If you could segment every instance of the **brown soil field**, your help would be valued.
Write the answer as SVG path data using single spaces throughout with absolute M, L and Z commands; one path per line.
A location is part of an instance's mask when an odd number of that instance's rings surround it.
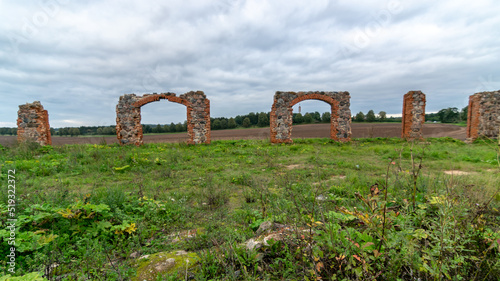
M 352 123 L 352 138 L 383 137 L 401 137 L 401 123 Z M 229 130 L 215 130 L 211 132 L 211 140 L 262 139 L 270 139 L 270 130 L 267 126 L 266 128 L 239 129 Z M 466 128 L 450 124 L 429 123 L 424 125 L 423 129 L 424 137 L 450 137 L 462 140 L 466 139 Z M 297 125 L 293 127 L 292 134 L 292 138 L 329 138 L 330 124 L 310 124 L 308 125 Z M 109 144 L 118 142 L 115 136 L 104 137 L 64 137 L 54 136 L 52 139 L 53 145 L 76 144 L 98 144 L 104 142 Z M 187 141 L 187 133 L 177 133 L 173 134 L 144 135 L 144 143 L 173 142 L 182 142 Z M 16 141 L 16 136 L 0 136 L 0 144 L 5 145 L 14 145 Z

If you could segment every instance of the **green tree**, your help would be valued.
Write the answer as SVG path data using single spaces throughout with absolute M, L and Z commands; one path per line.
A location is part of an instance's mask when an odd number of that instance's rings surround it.
M 361 112 L 357 113 L 354 119 L 355 119 L 355 121 L 359 122 L 363 122 L 365 121 L 365 117 L 364 113 L 360 111 Z
M 69 133 L 72 137 L 74 136 L 78 136 L 80 135 L 80 131 L 79 128 L 73 127 L 74 128 L 70 128 Z
M 441 109 L 437 114 L 441 123 L 452 123 L 459 122 L 460 120 L 460 114 L 458 110 L 458 108 L 455 107 L 451 108 Z
M 234 118 L 231 117 L 228 122 L 228 128 L 231 129 L 232 129 L 237 127 L 237 124 Z
M 184 128 L 183 124 L 179 122 L 175 127 L 176 127 L 176 131 L 178 132 L 182 132 L 185 131 Z
M 296 113 L 298 114 L 294 114 L 293 117 L 293 123 L 300 124 L 304 122 L 304 119 L 301 113 Z
M 143 132 L 144 134 L 151 133 L 152 131 L 152 130 L 151 126 L 147 125 L 142 125 Z M 101 128 L 101 134 L 104 134 L 104 128 Z
M 313 117 L 310 113 L 306 113 L 304 116 L 304 123 L 312 123 L 313 121 Z
M 460 117 L 461 121 L 467 121 L 468 119 L 468 106 L 467 106 L 463 108 L 462 109 L 460 113 Z
M 260 112 L 258 116 L 258 121 L 257 125 L 260 127 L 270 126 L 269 125 L 269 120 L 267 114 L 263 112 Z
M 160 133 L 162 132 L 162 128 L 160 124 L 157 124 L 153 129 L 153 133 Z
M 113 135 L 113 131 L 111 127 L 104 127 L 103 130 L 103 134 L 106 135 Z
M 376 121 L 376 117 L 375 114 L 373 110 L 369 110 L 367 114 L 366 115 L 366 121 L 369 122 L 374 122 Z
M 243 120 L 242 125 L 243 127 L 248 128 L 251 126 L 251 122 L 249 118 L 247 117 L 246 116 Z
M 321 122 L 321 114 L 317 111 L 312 114 L 313 118 L 316 122 Z
M 212 128 L 213 130 L 217 130 L 221 129 L 221 123 L 219 119 L 218 118 L 216 119 L 212 122 Z
M 256 113 L 252 112 L 251 111 L 248 115 L 248 119 L 249 118 L 252 125 L 257 125 L 258 121 L 258 115 Z
M 221 128 L 222 129 L 227 129 L 228 127 L 228 122 L 226 118 L 222 118 L 220 122 Z
M 330 123 L 331 121 L 331 114 L 328 112 L 324 112 L 326 113 L 323 113 L 321 117 L 321 121 L 324 123 Z
M 171 124 L 169 126 L 169 130 L 172 132 L 177 132 L 176 127 L 176 126 L 172 121 Z
M 244 119 L 242 116 L 238 115 L 234 118 L 234 120 L 238 126 L 242 126 L 243 122 L 243 118 Z
M 387 116 L 385 111 L 380 111 L 378 115 L 378 118 L 380 122 L 382 122 L 386 121 Z

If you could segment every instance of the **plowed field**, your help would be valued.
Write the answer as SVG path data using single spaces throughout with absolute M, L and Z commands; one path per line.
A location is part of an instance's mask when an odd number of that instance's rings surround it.
M 401 123 L 352 123 L 352 137 L 357 138 L 380 137 L 401 137 Z M 270 130 L 267 126 L 266 128 L 239 129 L 231 130 L 216 130 L 211 132 L 211 136 L 212 140 L 242 139 L 266 139 L 270 138 Z M 466 139 L 466 128 L 450 124 L 424 124 L 424 137 L 450 137 L 462 140 Z M 330 124 L 311 124 L 309 125 L 297 125 L 293 127 L 292 134 L 292 138 L 329 138 Z M 98 144 L 104 141 L 109 144 L 117 142 L 117 138 L 113 136 L 105 137 L 60 137 L 56 136 L 52 138 L 53 145 L 74 144 Z M 177 133 L 173 134 L 144 135 L 144 143 L 161 142 L 183 142 L 187 140 L 187 133 Z M 0 136 L 0 144 L 5 145 L 10 145 L 16 142 L 16 136 Z

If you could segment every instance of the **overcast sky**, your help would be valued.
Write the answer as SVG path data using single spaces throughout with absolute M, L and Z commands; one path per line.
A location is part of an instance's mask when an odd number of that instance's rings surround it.
M 16 126 L 18 105 L 39 100 L 48 111 L 51 126 L 114 125 L 116 117 L 115 108 L 120 96 L 129 93 L 175 92 L 179 95 L 192 90 L 203 90 L 211 102 L 211 117 L 229 117 L 250 112 L 270 111 L 275 91 L 350 91 L 352 114 L 372 109 L 377 113 L 382 110 L 390 114 L 401 114 L 403 95 L 411 90 L 422 90 L 427 96 L 426 112 L 434 112 L 447 107 L 464 107 L 474 92 L 500 90 L 500 3 L 496 0 L 414 0 L 260 1 L 228 0 L 210 1 L 194 0 L 148 1 L 130 0 L 72 1 L 66 0 L 28 1 L 0 0 L 0 126 Z M 161 101 L 142 107 L 142 121 L 149 124 L 179 122 L 186 120 L 186 109 L 182 105 Z M 320 101 L 301 102 L 302 111 L 329 111 L 329 105 Z

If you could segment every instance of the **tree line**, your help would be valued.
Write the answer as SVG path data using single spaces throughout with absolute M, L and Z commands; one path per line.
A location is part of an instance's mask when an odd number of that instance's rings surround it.
M 17 135 L 17 128 L 3 127 L 1 127 L 0 130 L 0 135 Z
M 228 118 L 225 117 L 211 118 L 211 129 L 216 130 L 257 127 L 266 127 L 270 125 L 270 112 L 250 112 L 249 114 Z M 74 127 L 50 128 L 52 136 L 106 135 L 116 135 L 116 127 L 112 125 L 110 126 L 86 126 Z M 467 117 L 468 107 L 466 106 L 460 110 L 455 107 L 451 107 L 443 109 L 436 113 L 430 113 L 425 115 L 426 121 L 434 121 L 444 123 L 452 123 L 467 122 Z M 354 122 L 401 122 L 402 117 L 387 117 L 386 111 L 380 111 L 377 115 L 373 110 L 369 110 L 365 115 L 362 111 L 351 117 Z M 293 113 L 293 124 L 329 123 L 331 116 L 330 112 L 321 113 L 317 112 L 308 112 L 304 114 L 298 113 Z M 143 129 L 143 133 L 162 133 L 187 132 L 187 120 L 182 123 L 173 123 L 161 125 L 142 124 Z M 17 135 L 17 128 L 3 127 L 0 130 L 0 135 Z
M 425 117 L 426 121 L 435 121 L 443 123 L 454 123 L 467 122 L 468 114 L 468 105 L 460 110 L 458 108 L 454 107 L 450 107 L 445 109 L 441 109 L 440 111 L 436 113 L 426 114 Z
M 402 117 L 387 117 L 387 113 L 385 111 L 381 111 L 376 115 L 374 111 L 373 110 L 369 110 L 366 114 L 360 111 L 354 116 L 352 116 L 352 120 L 355 122 L 401 122 Z
M 442 109 L 436 113 L 431 113 L 425 114 L 425 120 L 429 122 L 454 123 L 467 122 L 468 114 L 468 105 L 460 110 L 455 107 L 451 107 Z M 380 111 L 377 116 L 373 110 L 369 110 L 366 114 L 360 111 L 354 116 L 351 117 L 354 122 L 401 122 L 403 118 L 399 117 L 387 117 L 386 111 Z

